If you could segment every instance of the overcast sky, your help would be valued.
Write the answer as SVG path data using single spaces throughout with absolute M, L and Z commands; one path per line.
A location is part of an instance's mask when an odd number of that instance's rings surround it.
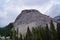
M 14 21 L 16 18 L 20 13 L 23 9 L 36 9 L 40 11 L 42 13 L 48 15 L 52 17 L 59 15 L 60 15 L 60 0 L 0 0 L 0 27 L 2 27 L 10 23 L 10 22 L 14 22 Z

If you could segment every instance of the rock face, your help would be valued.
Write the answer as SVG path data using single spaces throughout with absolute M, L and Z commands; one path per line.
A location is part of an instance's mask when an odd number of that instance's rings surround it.
M 19 32 L 23 34 L 26 33 L 27 28 L 28 26 L 31 30 L 33 28 L 31 27 L 36 27 L 42 25 L 40 26 L 45 26 L 47 23 L 49 26 L 50 21 L 54 19 L 46 15 L 42 14 L 37 10 L 33 9 L 29 9 L 31 10 L 23 10 L 20 15 L 19 14 L 14 23 L 14 27 L 16 31 L 18 27 L 19 31 Z

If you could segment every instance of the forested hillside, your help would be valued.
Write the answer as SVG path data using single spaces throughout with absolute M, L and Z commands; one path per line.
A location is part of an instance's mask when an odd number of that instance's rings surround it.
M 35 28 L 32 28 L 32 32 L 29 28 L 28 26 L 27 31 L 25 35 L 26 36 L 22 36 L 21 32 L 20 35 L 20 36 L 19 38 L 18 28 L 16 32 L 14 28 L 12 32 L 11 30 L 12 26 L 13 27 L 12 23 L 11 23 L 5 27 L 4 28 L 0 28 L 0 35 L 3 36 L 7 36 L 5 37 L 10 36 L 11 40 L 60 40 L 60 23 L 57 23 L 57 24 L 56 28 L 57 26 L 56 30 L 55 27 L 53 23 L 53 21 L 51 21 L 50 24 L 50 29 L 46 23 L 46 26 L 45 27 L 39 26 Z
M 11 30 L 13 26 L 13 23 L 11 23 L 6 26 L 2 28 L 0 28 L 0 35 L 3 36 L 10 36 L 11 34 Z

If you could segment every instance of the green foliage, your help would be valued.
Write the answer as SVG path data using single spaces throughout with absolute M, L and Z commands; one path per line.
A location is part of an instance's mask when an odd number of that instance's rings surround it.
M 16 33 L 15 29 L 13 27 L 12 34 L 13 32 L 12 36 L 12 40 L 17 40 Z
M 10 24 L 4 27 L 5 28 L 0 28 L 0 35 L 3 36 L 7 36 L 5 37 L 10 36 L 11 38 L 12 34 L 12 31 L 11 30 L 13 27 L 13 23 L 10 23 Z
M 19 40 L 24 40 L 22 38 L 22 34 L 20 32 L 20 36 Z
M 29 28 L 28 26 L 26 35 L 25 40 L 32 40 L 32 37 L 31 39 L 32 35 Z
M 46 40 L 50 40 L 50 37 L 48 25 L 46 23 L 45 34 Z
M 57 37 L 56 34 L 57 36 L 54 24 L 52 20 L 51 20 L 50 24 L 50 28 L 51 40 L 57 40 Z
M 60 23 L 57 23 L 57 32 L 58 40 L 60 40 Z

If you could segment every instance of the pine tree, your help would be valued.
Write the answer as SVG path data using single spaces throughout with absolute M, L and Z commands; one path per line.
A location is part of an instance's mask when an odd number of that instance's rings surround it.
M 32 40 L 32 35 L 30 31 L 29 26 L 27 29 L 26 38 L 24 39 L 28 40 Z
M 42 26 L 40 33 L 42 40 L 46 40 L 45 32 L 45 28 L 43 27 Z
M 47 23 L 46 26 L 45 30 L 46 36 L 46 40 L 50 40 L 49 29 Z
M 14 28 L 13 27 L 12 36 L 12 40 L 16 40 L 16 32 Z
M 35 29 L 36 28 L 32 27 L 32 40 L 35 40 Z
M 57 23 L 57 32 L 58 40 L 60 40 L 60 23 Z
M 42 31 L 41 26 L 38 26 L 37 31 L 37 40 L 42 40 L 41 33 Z M 41 32 L 40 33 L 40 31 L 41 31 Z
M 18 36 L 19 34 L 18 33 L 19 31 L 17 27 L 16 36 L 16 40 L 20 39 L 19 38 Z
M 19 40 L 24 40 L 22 38 L 22 34 L 20 32 L 20 36 Z
M 56 40 L 56 32 L 54 24 L 52 20 L 51 19 L 50 25 L 50 29 L 51 33 L 50 31 L 51 35 L 51 40 Z
M 52 20 L 51 19 L 50 25 L 50 29 L 51 31 L 55 31 L 55 27 Z

